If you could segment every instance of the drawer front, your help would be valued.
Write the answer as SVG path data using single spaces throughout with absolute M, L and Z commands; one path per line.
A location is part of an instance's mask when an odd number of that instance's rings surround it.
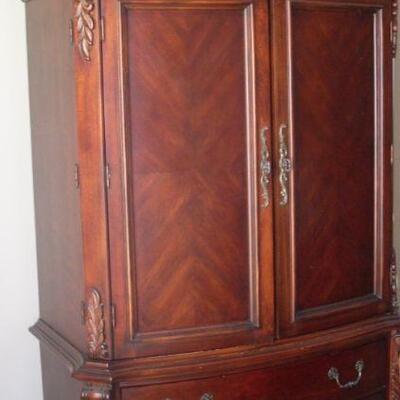
M 377 393 L 373 395 L 363 398 L 363 400 L 384 400 L 386 399 L 385 394 L 384 392 L 379 392 L 381 393 Z
M 385 340 L 353 348 L 334 352 L 304 361 L 293 362 L 281 366 L 245 373 L 198 380 L 144 387 L 127 388 L 122 390 L 122 400 L 128 400 L 280 400 L 284 399 L 333 400 L 379 399 L 384 398 L 377 392 L 385 386 L 387 349 Z M 336 368 L 339 375 L 337 379 L 342 386 L 351 381 L 356 382 L 352 388 L 341 388 L 331 374 L 331 380 L 328 376 L 328 372 L 332 367 Z M 363 367 L 359 378 L 359 373 L 355 370 L 355 366 L 358 361 L 363 361 Z

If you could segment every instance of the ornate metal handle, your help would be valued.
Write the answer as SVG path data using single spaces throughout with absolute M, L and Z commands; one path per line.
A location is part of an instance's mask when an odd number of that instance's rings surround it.
M 203 394 L 199 400 L 213 400 L 215 399 L 214 395 L 209 393 L 204 393 L 206 394 Z M 164 399 L 167 400 L 171 400 L 170 398 L 166 398 L 168 399 Z
M 356 372 L 357 371 L 358 375 L 356 380 L 348 382 L 344 384 L 340 384 L 340 377 L 339 373 L 337 369 L 333 367 L 329 369 L 328 374 L 329 379 L 331 380 L 335 380 L 338 386 L 342 389 L 349 389 L 354 387 L 358 385 L 362 377 L 362 372 L 364 367 L 364 363 L 363 360 L 360 360 L 356 362 L 355 367 Z
M 262 191 L 261 195 L 263 200 L 262 205 L 263 208 L 267 208 L 270 203 L 270 199 L 268 190 L 268 186 L 270 182 L 269 178 L 271 173 L 272 168 L 270 159 L 266 135 L 269 127 L 262 127 L 260 134 L 261 155 L 260 166 L 260 177 L 261 191 Z
M 279 166 L 280 172 L 279 179 L 281 187 L 280 195 L 281 199 L 279 204 L 283 206 L 288 203 L 288 192 L 287 183 L 289 178 L 288 175 L 292 168 L 292 164 L 290 158 L 288 158 L 288 149 L 285 138 L 284 132 L 287 128 L 287 124 L 281 124 L 279 132 Z

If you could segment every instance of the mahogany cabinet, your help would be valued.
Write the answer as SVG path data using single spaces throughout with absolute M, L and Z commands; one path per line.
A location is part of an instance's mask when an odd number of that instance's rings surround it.
M 400 399 L 400 323 L 396 281 L 397 271 L 392 245 L 392 62 L 397 50 L 397 0 L 29 0 L 26 5 L 41 318 L 30 330 L 40 339 L 45 400 L 101 399 L 106 400 L 357 400 Z

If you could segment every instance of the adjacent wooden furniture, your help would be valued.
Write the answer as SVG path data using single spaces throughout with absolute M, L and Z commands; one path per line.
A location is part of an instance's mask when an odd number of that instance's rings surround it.
M 41 315 L 31 330 L 41 342 L 45 400 L 101 399 L 124 400 L 357 400 L 400 399 L 399 367 L 400 337 L 395 261 L 392 248 L 392 60 L 396 52 L 397 0 L 32 0 L 26 3 Z

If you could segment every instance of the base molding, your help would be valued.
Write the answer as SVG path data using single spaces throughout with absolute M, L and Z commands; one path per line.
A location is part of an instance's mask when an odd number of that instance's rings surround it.
M 48 349 L 61 358 L 64 363 L 70 371 L 72 373 L 82 367 L 85 362 L 85 358 L 82 352 L 75 347 L 43 320 L 39 319 L 29 330 L 42 344 L 46 345 Z
M 82 395 L 82 399 L 106 399 L 110 392 L 111 385 L 116 385 L 121 388 L 135 386 L 152 385 L 179 381 L 205 378 L 248 371 L 283 364 L 297 358 L 321 354 L 335 347 L 352 346 L 372 340 L 376 337 L 389 336 L 395 330 L 399 332 L 400 321 L 397 315 L 387 315 L 380 318 L 361 322 L 316 334 L 293 338 L 278 340 L 273 344 L 255 347 L 244 347 L 233 349 L 227 349 L 198 353 L 182 354 L 159 357 L 121 359 L 112 361 L 100 360 L 92 360 L 85 354 L 75 347 L 41 318 L 30 330 L 49 350 L 59 357 L 70 371 L 71 376 L 85 385 Z M 392 349 L 394 342 L 399 340 L 396 334 L 396 339 L 392 340 Z
M 71 374 L 71 376 L 82 382 L 92 382 L 90 385 L 100 384 L 107 385 L 111 384 L 112 380 L 108 362 L 101 360 L 91 360 L 86 357 L 86 355 L 74 346 L 59 333 L 43 320 L 39 319 L 29 330 L 35 337 L 53 353 L 60 358 L 60 359 L 69 370 Z
M 88 383 L 83 387 L 81 395 L 81 400 L 111 400 L 112 392 L 112 386 L 110 385 L 100 385 Z

